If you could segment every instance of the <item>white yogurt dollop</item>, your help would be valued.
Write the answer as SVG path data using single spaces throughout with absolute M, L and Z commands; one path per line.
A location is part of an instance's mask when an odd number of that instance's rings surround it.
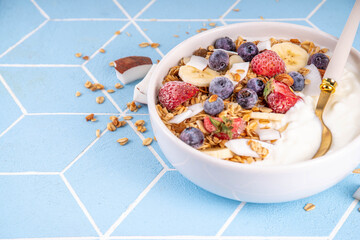
M 297 162 L 309 160 L 316 153 L 321 141 L 321 123 L 314 113 L 318 97 L 312 97 L 299 94 L 303 99 L 287 112 L 281 123 L 275 124 L 277 128 L 288 124 L 287 129 L 281 134 L 281 138 L 274 144 L 274 148 L 271 154 L 262 161 L 257 161 L 253 164 L 268 165 L 290 164 Z M 329 152 L 333 151 L 345 146 L 357 136 L 360 134 L 360 88 L 359 77 L 349 70 L 345 69 L 341 80 L 338 81 L 338 86 L 335 93 L 330 98 L 324 113 L 324 119 L 325 123 L 330 129 L 333 135 L 333 142 Z

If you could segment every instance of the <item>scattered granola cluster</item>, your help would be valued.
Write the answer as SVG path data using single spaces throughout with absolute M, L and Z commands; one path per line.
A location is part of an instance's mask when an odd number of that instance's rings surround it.
M 317 47 L 313 42 L 294 39 L 287 40 L 271 38 L 265 41 L 248 41 L 240 36 L 234 41 L 227 37 L 216 39 L 213 45 L 195 50 L 192 56 L 181 58 L 177 66 L 170 68 L 169 72 L 164 78 L 163 85 L 158 94 L 159 103 L 156 107 L 158 114 L 170 131 L 187 144 L 209 155 L 236 162 L 249 163 L 262 160 L 268 156 L 274 143 L 281 137 L 281 133 L 286 130 L 287 124 L 275 130 L 273 123 L 281 121 L 285 113 L 298 102 L 301 98 L 297 92 L 314 91 L 320 86 L 312 83 L 322 78 L 330 58 L 325 54 L 329 49 Z M 304 90 L 305 85 L 309 86 Z

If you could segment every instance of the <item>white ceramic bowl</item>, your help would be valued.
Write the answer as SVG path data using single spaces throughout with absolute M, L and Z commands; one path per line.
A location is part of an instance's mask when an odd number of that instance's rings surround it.
M 301 40 L 312 40 L 316 45 L 325 46 L 333 50 L 336 44 L 336 38 L 326 33 L 307 27 L 287 23 L 257 22 L 255 23 L 240 23 L 216 28 L 196 35 L 179 44 L 164 57 L 158 65 L 151 78 L 148 91 L 148 104 L 152 126 L 159 145 L 167 158 L 182 175 L 197 185 L 211 192 L 224 197 L 242 201 L 264 203 L 290 201 L 306 197 L 320 192 L 336 184 L 348 175 L 359 163 L 360 147 L 360 137 L 358 137 L 345 147 L 328 155 L 319 158 L 290 165 L 272 166 L 262 166 L 247 164 L 241 164 L 223 160 L 208 156 L 184 143 L 169 131 L 156 112 L 157 93 L 163 79 L 170 67 L 175 66 L 181 57 L 190 56 L 194 50 L 200 47 L 206 47 L 212 44 L 219 37 L 228 36 L 234 40 L 238 35 L 257 39 L 266 37 L 287 38 L 297 38 Z M 360 53 L 353 48 L 349 59 L 350 63 L 360 69 Z

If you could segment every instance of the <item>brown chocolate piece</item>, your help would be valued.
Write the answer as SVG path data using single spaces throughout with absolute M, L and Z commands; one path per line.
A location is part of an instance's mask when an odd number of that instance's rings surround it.
M 141 65 L 145 65 L 152 64 L 152 60 L 148 57 L 140 56 L 130 56 L 128 57 L 122 58 L 115 61 L 115 68 L 118 72 L 122 74 L 129 69 Z

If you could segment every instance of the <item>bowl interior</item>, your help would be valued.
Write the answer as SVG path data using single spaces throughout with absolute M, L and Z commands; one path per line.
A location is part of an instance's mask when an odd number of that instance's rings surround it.
M 262 40 L 269 39 L 270 37 L 287 39 L 296 38 L 301 41 L 308 40 L 313 42 L 319 46 L 326 47 L 332 52 L 336 45 L 337 38 L 329 34 L 304 26 L 286 23 L 270 22 L 251 22 L 249 23 L 239 23 L 216 28 L 196 35 L 184 41 L 171 50 L 160 62 L 152 75 L 149 85 L 148 94 L 148 104 L 151 120 L 156 122 L 162 130 L 160 131 L 165 131 L 166 135 L 179 144 L 184 150 L 192 152 L 196 156 L 205 155 L 187 145 L 177 138 L 163 123 L 157 113 L 155 106 L 157 102 L 157 94 L 163 79 L 167 74 L 170 68 L 177 65 L 178 61 L 183 57 L 192 55 L 193 51 L 201 47 L 205 48 L 209 45 L 212 45 L 217 38 L 227 36 L 235 40 L 239 35 L 250 40 Z M 360 53 L 356 50 L 352 48 L 348 61 L 352 70 L 359 74 L 360 64 Z M 263 168 L 263 166 L 255 166 L 235 163 L 228 161 L 221 161 L 213 157 L 205 156 L 211 161 L 218 161 L 219 164 L 226 164 L 232 167 L 259 168 Z M 315 161 L 305 161 L 283 166 L 265 166 L 272 169 L 287 167 L 295 167 L 314 163 Z M 358 136 L 347 146 L 332 153 L 341 155 L 350 145 L 360 145 L 360 136 Z M 326 161 L 327 156 L 320 157 L 316 161 Z

